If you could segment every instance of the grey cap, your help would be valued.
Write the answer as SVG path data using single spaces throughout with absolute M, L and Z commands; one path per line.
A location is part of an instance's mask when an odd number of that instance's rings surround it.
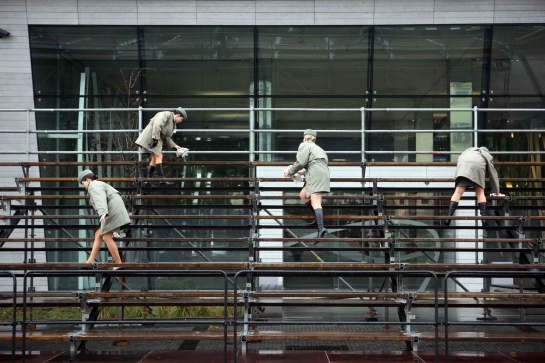
M 490 153 L 488 148 L 487 148 L 483 146 L 481 147 L 480 148 L 480 149 L 487 152 L 488 153 Z
M 187 114 L 185 110 L 181 107 L 178 107 L 176 110 L 180 111 L 184 119 L 187 119 Z
M 85 176 L 89 174 L 93 174 L 94 175 L 93 171 L 86 169 L 87 170 L 83 170 L 78 176 L 78 184 L 81 184 L 82 180 Z
M 311 129 L 307 129 L 304 131 L 304 135 L 311 135 L 315 137 L 317 137 L 317 132 Z

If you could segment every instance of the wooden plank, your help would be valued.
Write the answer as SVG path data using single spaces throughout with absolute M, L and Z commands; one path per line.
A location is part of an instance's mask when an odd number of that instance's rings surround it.
M 336 299 L 314 298 L 308 298 L 304 299 L 300 298 L 260 298 L 251 300 L 250 305 L 257 306 L 309 306 L 320 307 L 324 306 L 345 307 L 391 307 L 404 307 L 406 303 L 394 300 L 387 300 L 353 299 Z
M 30 341 L 68 341 L 68 331 L 42 331 L 28 330 L 26 333 L 26 339 Z M 12 331 L 0 331 L 0 341 L 12 341 Z M 22 338 L 22 332 L 19 330 L 16 334 L 16 340 L 21 342 Z
M 109 306 L 224 306 L 224 298 L 192 298 L 164 299 L 143 299 L 104 299 L 100 301 L 89 301 L 88 305 L 92 307 Z M 228 306 L 233 306 L 234 304 L 233 298 L 229 298 L 227 302 Z M 240 300 L 238 304 L 242 303 Z
M 545 332 L 514 332 L 516 333 L 508 332 L 449 332 L 448 337 L 449 341 L 468 341 L 487 342 L 491 341 L 496 342 L 540 342 L 545 341 Z M 421 339 L 427 341 L 434 340 L 434 333 L 430 332 L 421 332 Z M 445 337 L 444 333 L 439 333 L 439 339 L 444 341 Z
M 336 341 L 340 341 L 344 340 L 349 341 L 412 341 L 413 337 L 401 332 L 384 332 L 380 331 L 368 332 L 346 331 L 347 332 L 333 331 L 251 331 L 246 338 L 248 342 L 264 340 L 313 340 Z
M 214 331 L 171 330 L 165 331 L 160 331 L 156 330 L 150 331 L 143 329 L 134 330 L 130 329 L 112 330 L 101 330 L 98 329 L 73 336 L 76 341 L 99 341 L 122 340 L 136 341 L 159 340 L 223 340 L 224 336 L 223 329 L 219 329 Z M 233 335 L 233 332 L 228 333 L 228 339 L 232 339 Z

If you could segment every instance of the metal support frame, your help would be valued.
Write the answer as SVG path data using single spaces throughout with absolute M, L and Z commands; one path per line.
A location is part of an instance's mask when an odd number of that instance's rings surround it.
M 18 324 L 16 313 L 17 315 L 17 280 L 15 274 L 9 271 L 0 271 L 0 278 L 4 277 L 5 278 L 10 278 L 11 276 L 12 282 L 12 295 L 13 293 L 12 302 L 12 317 L 11 321 L 1 321 L 0 326 L 12 326 L 11 356 L 11 362 L 14 363 L 16 362 L 15 354 L 16 350 L 16 332 Z
M 228 317 L 228 294 L 229 288 L 227 275 L 224 271 L 216 270 L 187 271 L 179 270 L 125 270 L 121 271 L 105 270 L 100 273 L 105 275 L 106 279 L 103 287 L 112 281 L 119 276 L 216 276 L 222 278 L 224 282 L 223 311 L 223 319 L 206 321 L 210 324 L 215 324 L 223 326 L 224 336 L 224 362 L 227 363 L 227 335 L 227 329 L 230 324 Z M 79 276 L 93 276 L 97 271 L 87 270 L 73 270 L 55 271 L 35 270 L 26 272 L 23 277 L 23 317 L 20 323 L 22 334 L 22 343 L 21 347 L 22 361 L 25 362 L 26 350 L 26 334 L 29 321 L 27 318 L 27 280 L 35 276 L 44 277 Z M 80 331 L 75 331 L 69 334 L 68 339 L 70 346 L 70 351 L 72 358 L 77 354 L 76 341 L 76 337 L 89 330 L 96 324 L 96 317 L 91 313 L 87 319 L 81 321 L 82 327 Z M 194 320 L 162 319 L 148 319 L 148 323 L 175 325 L 189 325 L 201 322 Z M 138 320 L 123 321 L 113 320 L 105 320 L 100 323 L 107 324 L 126 325 L 141 324 L 142 322 Z M 68 322 L 56 320 L 51 321 L 41 321 L 40 324 L 58 325 L 62 326 L 68 324 L 72 325 L 73 321 Z M 14 275 L 6 272 L 14 277 L 14 298 L 15 300 L 17 295 Z M 80 298 L 81 304 L 88 304 L 91 300 L 85 301 L 83 296 Z M 101 291 L 109 291 L 109 287 L 105 289 Z M 14 300 L 14 314 L 16 312 Z M 12 343 L 15 344 L 15 338 Z
M 270 270 L 266 271 L 262 270 L 245 270 L 237 272 L 235 276 L 235 280 L 240 276 L 251 274 L 257 276 L 314 276 L 321 277 L 326 276 L 339 277 L 357 276 L 361 277 L 368 276 L 376 276 L 388 278 L 398 278 L 403 275 L 414 276 L 425 276 L 433 279 L 434 283 L 434 311 L 435 313 L 433 322 L 412 322 L 411 325 L 433 325 L 435 329 L 435 356 L 436 362 L 439 362 L 439 344 L 438 331 L 439 327 L 438 302 L 438 280 L 437 275 L 430 271 L 409 271 L 400 269 L 395 271 L 335 271 L 281 270 Z M 321 321 L 307 322 L 309 321 L 276 321 L 272 322 L 258 321 L 249 321 L 245 313 L 243 322 L 240 323 L 236 313 L 232 322 L 234 329 L 233 333 L 234 345 L 234 363 L 237 363 L 238 339 L 238 326 L 242 324 L 243 328 L 241 333 L 242 353 L 244 356 L 247 343 L 247 336 L 248 332 L 247 328 L 250 324 L 256 326 L 265 325 L 380 325 L 387 324 L 403 326 L 409 325 L 407 321 L 393 322 L 388 321 L 382 322 L 369 321 L 365 322 L 343 321 L 339 322 Z M 413 338 L 409 345 L 416 348 L 420 338 L 419 334 L 415 333 L 411 333 Z M 235 298 L 240 292 L 235 285 L 234 292 Z M 246 289 L 242 294 L 248 294 L 248 306 L 250 308 L 249 293 Z M 234 310 L 237 311 L 237 299 L 234 299 Z
M 545 322 L 517 322 L 513 323 L 505 322 L 449 322 L 448 297 L 448 280 L 457 277 L 479 277 L 483 278 L 488 277 L 512 277 L 516 276 L 520 278 L 527 277 L 532 277 L 536 279 L 541 279 L 545 278 L 545 271 L 453 271 L 446 274 L 443 282 L 444 304 L 444 321 L 441 323 L 444 327 L 444 332 L 445 336 L 444 341 L 444 345 L 445 363 L 449 363 L 449 343 L 448 339 L 449 329 L 450 326 L 511 326 L 515 327 L 538 326 L 545 326 Z

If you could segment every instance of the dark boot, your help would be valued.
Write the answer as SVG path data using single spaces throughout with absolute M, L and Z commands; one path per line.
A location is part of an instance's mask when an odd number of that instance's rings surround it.
M 315 211 L 313 207 L 312 206 L 311 201 L 309 201 L 304 204 L 308 207 L 309 207 L 313 214 L 315 213 Z M 307 222 L 307 226 L 312 226 L 317 225 L 317 222 L 315 218 L 312 222 L 308 223 Z
M 314 210 L 316 218 L 318 229 L 318 233 L 317 238 L 323 238 L 324 235 L 328 233 L 327 229 L 324 226 L 323 209 L 319 208 Z
M 165 178 L 165 176 L 162 164 L 156 164 L 156 167 L 159 177 L 164 178 Z M 160 186 L 168 186 L 166 187 L 173 186 L 174 184 L 174 182 L 166 181 L 160 181 Z
M 481 216 L 486 216 L 487 214 L 487 206 L 486 202 L 481 202 L 483 203 L 478 203 L 478 206 L 480 213 Z M 488 225 L 486 220 L 482 220 L 482 226 L 485 227 Z
M 450 201 L 448 216 L 450 216 L 454 215 L 459 203 L 458 202 Z M 445 220 L 444 223 L 445 226 L 450 226 L 451 220 Z
M 152 178 L 156 168 L 155 166 L 148 166 L 148 168 L 146 178 Z M 144 187 L 151 187 L 154 185 L 150 182 L 145 182 L 144 185 Z

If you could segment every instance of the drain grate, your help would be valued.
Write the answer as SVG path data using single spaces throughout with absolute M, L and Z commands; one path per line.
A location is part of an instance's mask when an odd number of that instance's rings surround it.
M 329 351 L 333 350 L 338 351 L 347 351 L 349 350 L 347 345 L 326 345 L 304 346 L 300 346 L 286 345 L 285 349 L 287 350 L 298 351 Z

